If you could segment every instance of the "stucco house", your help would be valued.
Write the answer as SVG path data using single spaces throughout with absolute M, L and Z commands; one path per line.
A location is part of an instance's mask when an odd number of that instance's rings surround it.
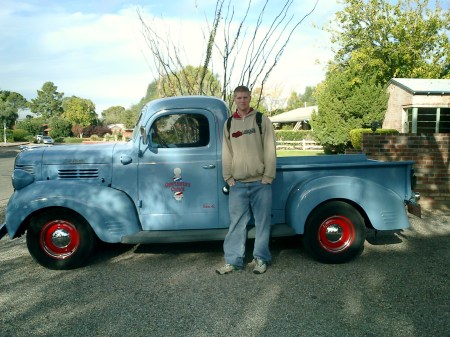
M 395 129 L 402 133 L 413 133 L 417 134 L 436 133 L 450 133 L 450 79 L 421 79 L 399 78 L 392 78 L 388 83 L 387 89 L 389 94 L 389 98 L 387 110 L 383 124 L 383 129 Z

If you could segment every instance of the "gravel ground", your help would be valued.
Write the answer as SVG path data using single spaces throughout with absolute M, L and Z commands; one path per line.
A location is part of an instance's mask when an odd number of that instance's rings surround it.
M 28 253 L 24 238 L 10 240 L 7 236 L 0 241 L 0 336 L 15 336 L 265 336 L 450 336 L 450 215 L 441 211 L 428 212 L 420 219 L 410 216 L 411 228 L 400 232 L 368 237 L 363 254 L 352 262 L 340 265 L 329 265 L 317 263 L 306 255 L 296 238 L 274 240 L 271 244 L 274 261 L 265 275 L 253 275 L 250 270 L 222 276 L 216 275 L 214 269 L 223 263 L 221 242 L 160 245 L 102 245 L 86 267 L 70 271 L 53 271 L 45 269 L 34 262 Z M 4 201 L 0 206 L 0 222 L 4 219 Z M 251 252 L 252 240 L 247 250 Z

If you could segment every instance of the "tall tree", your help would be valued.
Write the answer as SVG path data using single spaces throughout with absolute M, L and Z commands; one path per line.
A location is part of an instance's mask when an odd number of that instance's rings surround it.
M 101 112 L 102 116 L 103 122 L 106 125 L 113 124 L 124 123 L 124 118 L 125 108 L 121 106 L 113 106 Z
M 239 84 L 246 85 L 251 89 L 261 87 L 261 94 L 271 73 L 278 63 L 291 37 L 305 18 L 312 14 L 318 2 L 311 4 L 311 10 L 302 17 L 298 18 L 291 14 L 293 1 L 289 0 L 278 3 L 278 10 L 268 11 L 268 0 L 261 2 L 253 2 L 249 0 L 245 3 L 239 3 L 239 10 L 235 10 L 231 0 L 216 0 L 214 15 L 208 24 L 208 28 L 204 35 L 205 41 L 202 59 L 198 61 L 199 67 L 198 85 L 195 94 L 204 94 L 212 89 L 207 77 L 209 69 L 220 69 L 221 97 L 228 102 L 231 109 L 233 101 L 231 93 L 232 87 Z M 154 29 L 154 24 L 146 22 L 143 16 L 139 13 L 146 40 L 152 54 L 159 78 L 175 78 L 170 89 L 175 91 L 180 89 L 187 82 L 181 70 L 187 66 L 181 56 L 180 49 L 183 50 L 172 43 L 170 38 L 164 37 Z M 249 22 L 249 17 L 259 10 L 255 25 Z M 216 55 L 221 65 L 216 68 L 213 61 Z M 259 96 L 258 103 L 263 98 Z M 178 74 L 181 76 L 172 76 Z
M 450 11 L 443 10 L 440 6 L 439 1 L 432 1 L 431 6 L 429 0 L 399 0 L 395 1 L 377 0 L 343 0 L 344 9 L 336 13 L 336 22 L 340 23 L 337 30 L 332 30 L 332 42 L 338 47 L 335 56 L 335 64 L 342 70 L 351 72 L 356 76 L 352 80 L 357 82 L 362 80 L 360 75 L 368 77 L 375 76 L 378 83 L 386 84 L 391 78 L 399 77 L 414 78 L 450 78 L 449 68 L 450 60 L 450 38 L 448 33 L 450 28 Z
M 136 123 L 139 116 L 139 114 L 141 110 L 137 110 L 132 108 L 125 110 L 123 117 L 124 115 L 123 125 L 124 123 L 125 127 L 130 129 L 134 127 Z
M 18 117 L 18 109 L 27 107 L 28 103 L 26 99 L 20 94 L 15 92 L 5 91 L 0 91 L 0 117 L 1 127 L 3 128 L 4 123 L 9 129 L 13 126 Z
M 275 86 L 264 89 L 264 93 L 259 94 L 258 90 L 254 90 L 252 94 L 252 106 L 257 107 L 260 112 L 263 107 L 267 109 L 267 115 L 272 116 L 282 111 L 286 103 L 286 99 L 282 97 L 283 92 L 283 88 L 279 86 Z M 262 90 L 262 88 L 257 88 Z M 262 100 L 259 98 L 263 98 Z
M 311 86 L 306 86 L 304 93 L 300 95 L 300 99 L 308 106 L 312 106 L 317 105 L 317 100 L 315 96 L 315 92 L 316 88 Z
M 157 83 L 160 97 L 201 94 L 213 96 L 220 96 L 221 86 L 219 81 L 216 76 L 209 70 L 202 67 L 196 67 L 189 65 L 184 67 L 179 71 L 173 72 L 160 78 Z
M 62 115 L 63 119 L 70 121 L 72 125 L 78 125 L 84 128 L 92 124 L 97 124 L 97 116 L 95 112 L 95 106 L 91 100 L 81 98 L 74 96 L 68 98 L 64 98 L 62 105 L 64 112 Z M 82 137 L 82 134 L 79 135 Z
M 49 119 L 52 117 L 57 117 L 61 115 L 63 111 L 62 104 L 64 93 L 59 93 L 57 90 L 57 86 L 55 86 L 53 82 L 47 82 L 43 85 L 42 89 L 37 91 L 37 97 L 31 100 L 30 108 L 32 112 L 38 114 L 36 115 L 41 116 L 45 119 Z
M 6 101 L 0 100 L 0 118 L 1 126 L 2 130 L 5 124 L 7 128 L 11 128 L 18 116 L 17 111 L 17 110 L 10 102 Z
M 298 108 L 303 107 L 304 104 L 300 97 L 301 96 L 294 91 L 292 91 L 289 98 L 288 99 L 287 103 L 286 110 L 287 111 L 293 110 Z
M 338 153 L 343 153 L 350 144 L 350 132 L 352 129 L 359 128 L 374 121 L 381 121 L 384 117 L 387 106 L 388 95 L 384 87 L 376 83 L 375 78 L 365 80 L 360 83 L 355 83 L 351 81 L 353 74 L 337 71 L 327 75 L 327 80 L 321 83 L 317 89 L 317 95 L 319 111 L 313 114 L 310 122 L 313 129 L 313 134 L 315 138 L 324 148 L 327 153 L 335 152 Z
M 7 101 L 12 104 L 13 107 L 17 109 L 22 109 L 28 107 L 29 104 L 27 100 L 20 94 L 16 92 L 6 91 L 0 91 L 0 100 Z

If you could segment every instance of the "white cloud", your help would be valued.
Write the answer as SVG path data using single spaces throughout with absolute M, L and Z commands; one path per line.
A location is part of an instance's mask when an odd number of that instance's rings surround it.
M 103 13 L 98 9 L 94 11 L 71 10 L 63 8 L 63 3 L 58 2 L 59 6 L 49 7 L 43 10 L 30 0 L 19 2 L 6 2 L 0 10 L 0 90 L 18 91 L 28 99 L 32 99 L 45 82 L 52 81 L 66 97 L 74 95 L 92 100 L 96 104 L 98 113 L 112 105 L 121 105 L 127 107 L 138 102 L 144 95 L 148 84 L 153 81 L 156 74 L 150 51 L 142 36 L 142 26 L 137 17 L 136 6 L 127 5 L 118 10 Z M 315 85 L 323 79 L 323 64 L 332 56 L 329 51 L 327 38 L 321 30 L 311 28 L 311 22 L 323 21 L 324 16 L 328 18 L 336 1 L 328 0 L 316 9 L 317 13 L 306 19 L 298 28 L 278 65 L 272 74 L 270 82 L 274 85 L 283 84 L 287 91 L 294 90 L 300 92 L 308 85 Z M 205 13 L 200 0 L 185 0 L 183 9 L 192 6 L 191 14 L 197 11 L 197 16 L 172 17 L 169 13 L 160 12 L 156 17 L 151 11 L 157 11 L 156 7 L 140 7 L 152 26 L 160 31 L 167 30 L 160 36 L 169 36 L 170 42 L 179 47 L 181 56 L 185 57 L 185 62 L 196 66 L 201 63 L 204 50 L 204 37 L 201 30 L 206 28 Z M 220 63 L 217 59 L 214 63 L 214 72 L 218 70 Z M 321 65 L 316 64 L 317 59 L 321 61 Z M 45 5 L 50 6 L 48 1 Z

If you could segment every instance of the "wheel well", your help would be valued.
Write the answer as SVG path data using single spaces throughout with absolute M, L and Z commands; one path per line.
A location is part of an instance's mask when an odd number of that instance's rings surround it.
M 307 223 L 311 215 L 312 214 L 313 214 L 316 209 L 326 203 L 334 201 L 339 201 L 344 202 L 348 204 L 357 210 L 364 220 L 365 227 L 369 229 L 373 229 L 373 227 L 364 209 L 358 204 L 351 200 L 342 198 L 337 198 L 333 199 L 330 199 L 323 202 L 317 205 L 313 208 L 309 214 L 307 219 L 306 222 Z
M 22 237 L 20 236 L 24 235 L 29 226 L 32 219 L 34 217 L 44 212 L 50 212 L 59 211 L 63 210 L 64 212 L 72 214 L 81 218 L 85 221 L 87 222 L 85 218 L 82 215 L 75 211 L 69 208 L 63 207 L 51 206 L 53 207 L 48 207 L 37 210 L 27 216 L 24 220 L 20 226 L 18 231 L 16 233 L 15 238 Z

